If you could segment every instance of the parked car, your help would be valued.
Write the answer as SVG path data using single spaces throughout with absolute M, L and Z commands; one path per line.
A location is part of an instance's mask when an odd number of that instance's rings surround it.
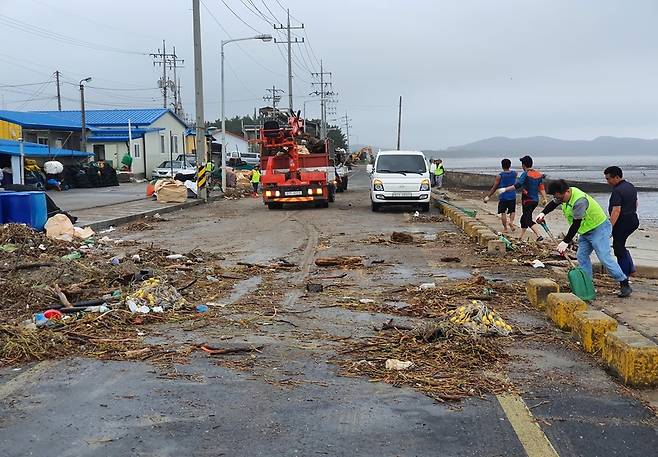
M 196 169 L 193 164 L 180 160 L 174 161 L 165 161 L 152 171 L 151 179 L 170 177 L 176 178 L 177 176 L 181 178 L 193 180 L 195 179 Z
M 194 166 L 198 165 L 197 164 L 197 159 L 195 155 L 193 154 L 179 154 L 176 159 L 178 161 L 186 160 L 186 162 Z
M 371 197 L 372 211 L 376 213 L 383 205 L 410 205 L 417 206 L 423 212 L 428 212 L 430 208 L 430 179 L 427 161 L 423 153 L 418 151 L 381 151 L 377 156 L 373 165 L 367 165 L 367 171 L 371 177 Z
M 260 163 L 260 153 L 242 152 L 235 151 L 233 152 L 226 152 L 226 162 L 228 166 L 236 167 L 244 163 L 248 164 L 253 166 Z

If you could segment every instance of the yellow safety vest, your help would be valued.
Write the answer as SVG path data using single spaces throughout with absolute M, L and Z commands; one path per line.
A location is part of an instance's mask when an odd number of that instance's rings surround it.
M 252 169 L 251 182 L 252 183 L 258 183 L 260 182 L 261 174 L 258 170 L 254 169 L 253 171 Z

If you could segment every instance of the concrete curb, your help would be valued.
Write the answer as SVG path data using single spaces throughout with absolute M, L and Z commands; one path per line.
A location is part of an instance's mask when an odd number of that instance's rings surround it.
M 111 226 L 116 226 L 149 216 L 153 216 L 157 213 L 163 214 L 168 213 L 202 204 L 204 200 L 195 200 L 175 205 L 162 207 L 125 216 L 97 221 L 89 225 L 93 230 L 97 232 L 101 230 L 109 228 Z
M 441 203 L 439 194 L 434 190 L 431 195 L 431 199 L 434 201 L 434 205 L 439 208 L 441 212 L 449 217 L 458 227 L 462 228 L 467 235 L 472 236 L 472 232 L 480 228 L 488 229 L 492 234 L 496 233 L 492 228 L 476 218 L 469 217 L 455 208 Z M 636 276 L 641 278 L 652 279 L 658 279 L 658 266 L 652 266 L 648 265 L 636 264 Z M 606 273 L 605 268 L 597 261 L 593 261 L 593 270 L 598 273 Z M 476 222 L 480 226 L 473 227 L 467 222 Z M 487 248 L 487 242 L 482 245 Z
M 432 192 L 431 198 L 442 214 L 446 215 L 454 224 L 462 229 L 467 236 L 474 240 L 478 244 L 487 249 L 487 253 L 501 256 L 506 254 L 506 247 L 504 242 L 500 239 L 498 235 L 485 224 L 473 217 L 467 215 L 455 208 L 440 201 L 438 194 Z
M 549 318 L 561 329 L 571 331 L 573 336 L 579 340 L 584 351 L 599 356 L 607 368 L 627 386 L 658 386 L 658 345 L 639 333 L 621 325 L 612 317 L 600 311 L 588 309 L 587 304 L 571 293 L 559 293 L 559 285 L 548 278 L 533 278 L 526 282 L 526 293 L 531 304 L 538 309 L 544 309 Z

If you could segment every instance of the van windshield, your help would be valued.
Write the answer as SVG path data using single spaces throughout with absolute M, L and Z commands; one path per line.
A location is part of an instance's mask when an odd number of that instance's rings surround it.
M 376 172 L 381 173 L 400 173 L 404 174 L 409 173 L 422 174 L 427 171 L 425 159 L 420 155 L 383 155 L 378 157 Z

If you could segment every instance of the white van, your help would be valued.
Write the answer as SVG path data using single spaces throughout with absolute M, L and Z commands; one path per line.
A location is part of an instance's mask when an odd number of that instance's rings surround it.
M 367 170 L 371 177 L 371 193 L 372 211 L 377 212 L 383 205 L 411 205 L 419 207 L 420 211 L 427 212 L 430 208 L 430 197 L 431 189 L 429 171 L 427 161 L 423 153 L 418 151 L 380 151 L 377 156 L 374 165 L 368 165 Z

